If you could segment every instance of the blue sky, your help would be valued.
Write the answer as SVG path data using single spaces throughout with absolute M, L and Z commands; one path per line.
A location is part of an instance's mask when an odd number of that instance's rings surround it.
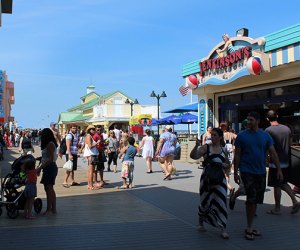
M 182 1 L 160 0 L 145 1 L 129 0 L 66 0 L 62 1 L 44 0 L 14 0 L 13 15 L 2 15 L 2 26 L 0 30 L 0 68 L 7 72 L 9 80 L 15 82 L 15 103 L 12 114 L 22 127 L 37 127 L 48 126 L 50 121 L 57 121 L 59 113 L 80 102 L 80 97 L 86 93 L 86 86 L 93 82 L 98 93 L 103 94 L 117 90 L 121 90 L 133 98 L 137 98 L 141 104 L 156 104 L 156 99 L 149 97 L 152 90 L 160 94 L 164 89 L 168 97 L 161 99 L 162 111 L 186 104 L 190 102 L 190 96 L 182 97 L 177 88 L 185 82 L 181 77 L 182 65 L 206 56 L 214 46 L 220 42 L 223 32 L 233 36 L 238 28 L 245 27 L 249 29 L 249 36 L 255 38 L 266 35 L 299 22 L 299 4 L 297 0 L 292 1 L 288 0 L 280 3 L 276 1 L 256 1 L 247 2 L 229 1 L 211 1 L 189 0 Z M 196 95 L 192 98 L 196 102 Z

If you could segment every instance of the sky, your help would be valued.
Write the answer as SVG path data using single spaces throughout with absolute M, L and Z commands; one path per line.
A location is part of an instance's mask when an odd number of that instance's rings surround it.
M 12 107 L 12 113 L 19 126 L 30 128 L 48 127 L 51 121 L 58 121 L 60 112 L 66 112 L 68 108 L 80 103 L 80 97 L 86 94 L 86 87 L 91 84 L 96 87 L 95 91 L 101 95 L 118 90 L 139 101 L 143 105 L 157 105 L 157 99 L 149 97 L 152 90 L 159 94 L 164 90 L 168 98 L 162 98 L 160 102 L 162 111 L 188 104 L 191 100 L 190 95 L 183 97 L 177 89 L 185 83 L 180 73 L 183 65 L 206 56 L 222 39 L 222 34 L 227 33 L 234 37 L 236 30 L 243 27 L 248 28 L 250 37 L 257 38 L 290 26 L 299 23 L 299 0 L 271 1 L 253 0 L 249 2 L 240 1 L 164 0 L 143 1 L 139 0 L 66 0 L 62 1 L 44 0 L 13 0 L 13 15 L 3 14 L 0 30 L 0 69 L 5 70 L 9 81 L 15 82 L 15 103 Z M 192 101 L 197 102 L 197 96 L 193 96 Z

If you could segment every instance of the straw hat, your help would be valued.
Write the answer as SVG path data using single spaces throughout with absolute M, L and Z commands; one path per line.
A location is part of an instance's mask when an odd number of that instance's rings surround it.
M 88 131 L 92 129 L 95 130 L 95 126 L 94 125 L 90 125 L 86 128 L 86 132 L 90 132 Z
M 169 125 L 167 125 L 163 128 L 166 130 L 169 130 L 173 128 Z

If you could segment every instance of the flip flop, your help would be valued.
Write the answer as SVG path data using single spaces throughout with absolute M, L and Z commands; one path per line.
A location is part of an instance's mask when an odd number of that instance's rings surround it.
M 248 232 L 246 229 L 245 231 L 245 239 L 248 240 L 254 240 L 255 238 L 253 232 Z
M 171 174 L 169 174 L 165 176 L 163 180 L 166 180 L 170 178 Z
M 300 203 L 296 203 L 293 207 L 291 213 L 291 214 L 295 214 L 299 212 L 300 208 Z
M 224 239 L 229 239 L 229 237 L 228 233 L 224 232 L 220 234 L 221 238 Z
M 265 213 L 272 215 L 281 215 L 281 212 L 276 211 L 272 209 L 270 210 L 269 210 Z
M 121 186 L 117 189 L 127 189 L 129 187 L 125 186 Z
M 256 236 L 261 236 L 261 235 L 260 231 L 259 231 L 255 229 L 253 229 L 252 232 L 253 235 Z M 245 234 L 247 234 L 247 229 L 245 229 Z
M 70 185 L 68 184 L 62 184 L 62 186 L 66 188 L 70 188 Z

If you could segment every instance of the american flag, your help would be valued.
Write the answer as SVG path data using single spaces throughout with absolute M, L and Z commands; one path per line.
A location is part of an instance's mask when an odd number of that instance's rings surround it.
M 183 96 L 187 95 L 191 90 L 190 88 L 182 86 L 181 87 L 180 85 L 179 90 L 182 95 Z

